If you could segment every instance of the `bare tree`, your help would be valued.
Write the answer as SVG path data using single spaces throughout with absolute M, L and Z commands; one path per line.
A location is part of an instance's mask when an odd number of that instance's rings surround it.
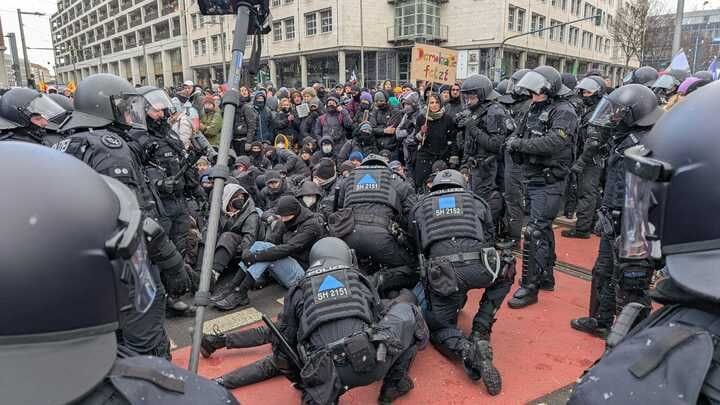
M 672 43 L 674 27 L 674 15 L 670 14 L 648 16 L 648 23 L 645 32 L 640 58 L 642 64 L 664 68 L 666 66 L 659 66 L 658 63 L 663 63 L 672 58 Z
M 644 40 L 646 35 L 651 27 L 652 22 L 650 17 L 661 15 L 663 10 L 664 6 L 660 0 L 630 0 L 623 3 L 618 9 L 610 29 L 612 39 L 622 52 L 625 60 L 625 67 L 629 67 L 629 63 L 634 57 L 639 59 L 643 56 Z

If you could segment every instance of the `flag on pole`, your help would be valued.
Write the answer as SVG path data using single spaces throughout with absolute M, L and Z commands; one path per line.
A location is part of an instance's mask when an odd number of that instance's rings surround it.
M 678 53 L 674 55 L 671 61 L 669 66 L 661 73 L 666 73 L 672 69 L 686 71 L 690 72 L 690 66 L 686 55 L 685 54 L 684 50 L 681 49 Z
M 712 74 L 713 80 L 718 80 L 718 76 L 717 57 L 715 57 L 708 67 L 707 70 Z

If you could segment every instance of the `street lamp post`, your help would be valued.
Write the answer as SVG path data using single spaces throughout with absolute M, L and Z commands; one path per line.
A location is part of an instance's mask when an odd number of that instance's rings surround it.
M 19 26 L 20 29 L 21 43 L 23 53 L 25 70 L 26 72 L 26 81 L 29 80 L 31 72 L 30 71 L 30 64 L 28 59 L 26 43 L 25 39 L 24 30 L 22 19 L 23 14 L 29 15 L 40 16 L 45 16 L 45 13 L 33 12 L 25 12 L 18 8 L 17 10 Z

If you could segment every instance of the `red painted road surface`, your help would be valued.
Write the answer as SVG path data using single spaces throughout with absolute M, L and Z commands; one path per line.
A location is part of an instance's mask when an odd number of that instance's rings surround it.
M 570 329 L 569 322 L 573 318 L 586 315 L 589 295 L 589 282 L 557 272 L 557 289 L 553 292 L 541 292 L 539 304 L 521 310 L 512 310 L 503 305 L 493 330 L 492 342 L 496 364 L 503 376 L 503 392 L 494 398 L 487 395 L 481 383 L 474 383 L 466 377 L 460 364 L 450 362 L 430 346 L 418 354 L 410 370 L 416 388 L 396 403 L 401 404 L 523 404 L 574 382 L 589 365 L 603 352 L 603 341 Z M 299 403 L 300 397 L 285 378 L 279 377 L 272 380 L 235 390 L 234 395 L 245 405 L 288 404 Z M 214 377 L 247 364 L 269 353 L 269 345 L 251 349 L 221 350 L 215 353 L 211 359 L 201 359 L 200 373 L 207 377 Z M 591 269 L 597 250 L 597 238 L 582 240 L 561 238 L 558 231 L 557 240 L 559 260 Z M 342 397 L 340 404 L 376 404 L 380 383 L 367 387 L 354 389 Z M 473 291 L 466 307 L 460 315 L 460 325 L 467 333 L 482 291 Z M 173 352 L 174 363 L 186 367 L 190 349 L 186 347 Z M 520 261 L 518 261 L 518 278 L 520 273 Z

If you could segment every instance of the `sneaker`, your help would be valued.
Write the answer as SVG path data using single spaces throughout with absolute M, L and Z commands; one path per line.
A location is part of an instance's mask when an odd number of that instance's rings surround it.
M 238 287 L 234 287 L 229 294 L 220 300 L 214 303 L 214 305 L 217 309 L 225 311 L 229 311 L 242 306 L 246 306 L 250 303 L 247 291 Z
M 414 388 L 414 384 L 412 380 L 408 375 L 404 375 L 403 378 L 398 381 L 388 382 L 383 382 L 378 400 L 380 405 L 386 405 L 390 404 L 395 400 L 405 395 Z
M 590 237 L 590 232 L 585 232 L 575 230 L 577 229 L 572 229 L 570 230 L 564 230 L 561 232 L 561 236 L 567 238 L 589 239 Z
M 590 317 L 583 317 L 581 318 L 573 319 L 570 323 L 572 328 L 579 331 L 598 337 L 605 339 L 609 333 L 609 328 L 606 326 L 599 323 L 596 318 Z

